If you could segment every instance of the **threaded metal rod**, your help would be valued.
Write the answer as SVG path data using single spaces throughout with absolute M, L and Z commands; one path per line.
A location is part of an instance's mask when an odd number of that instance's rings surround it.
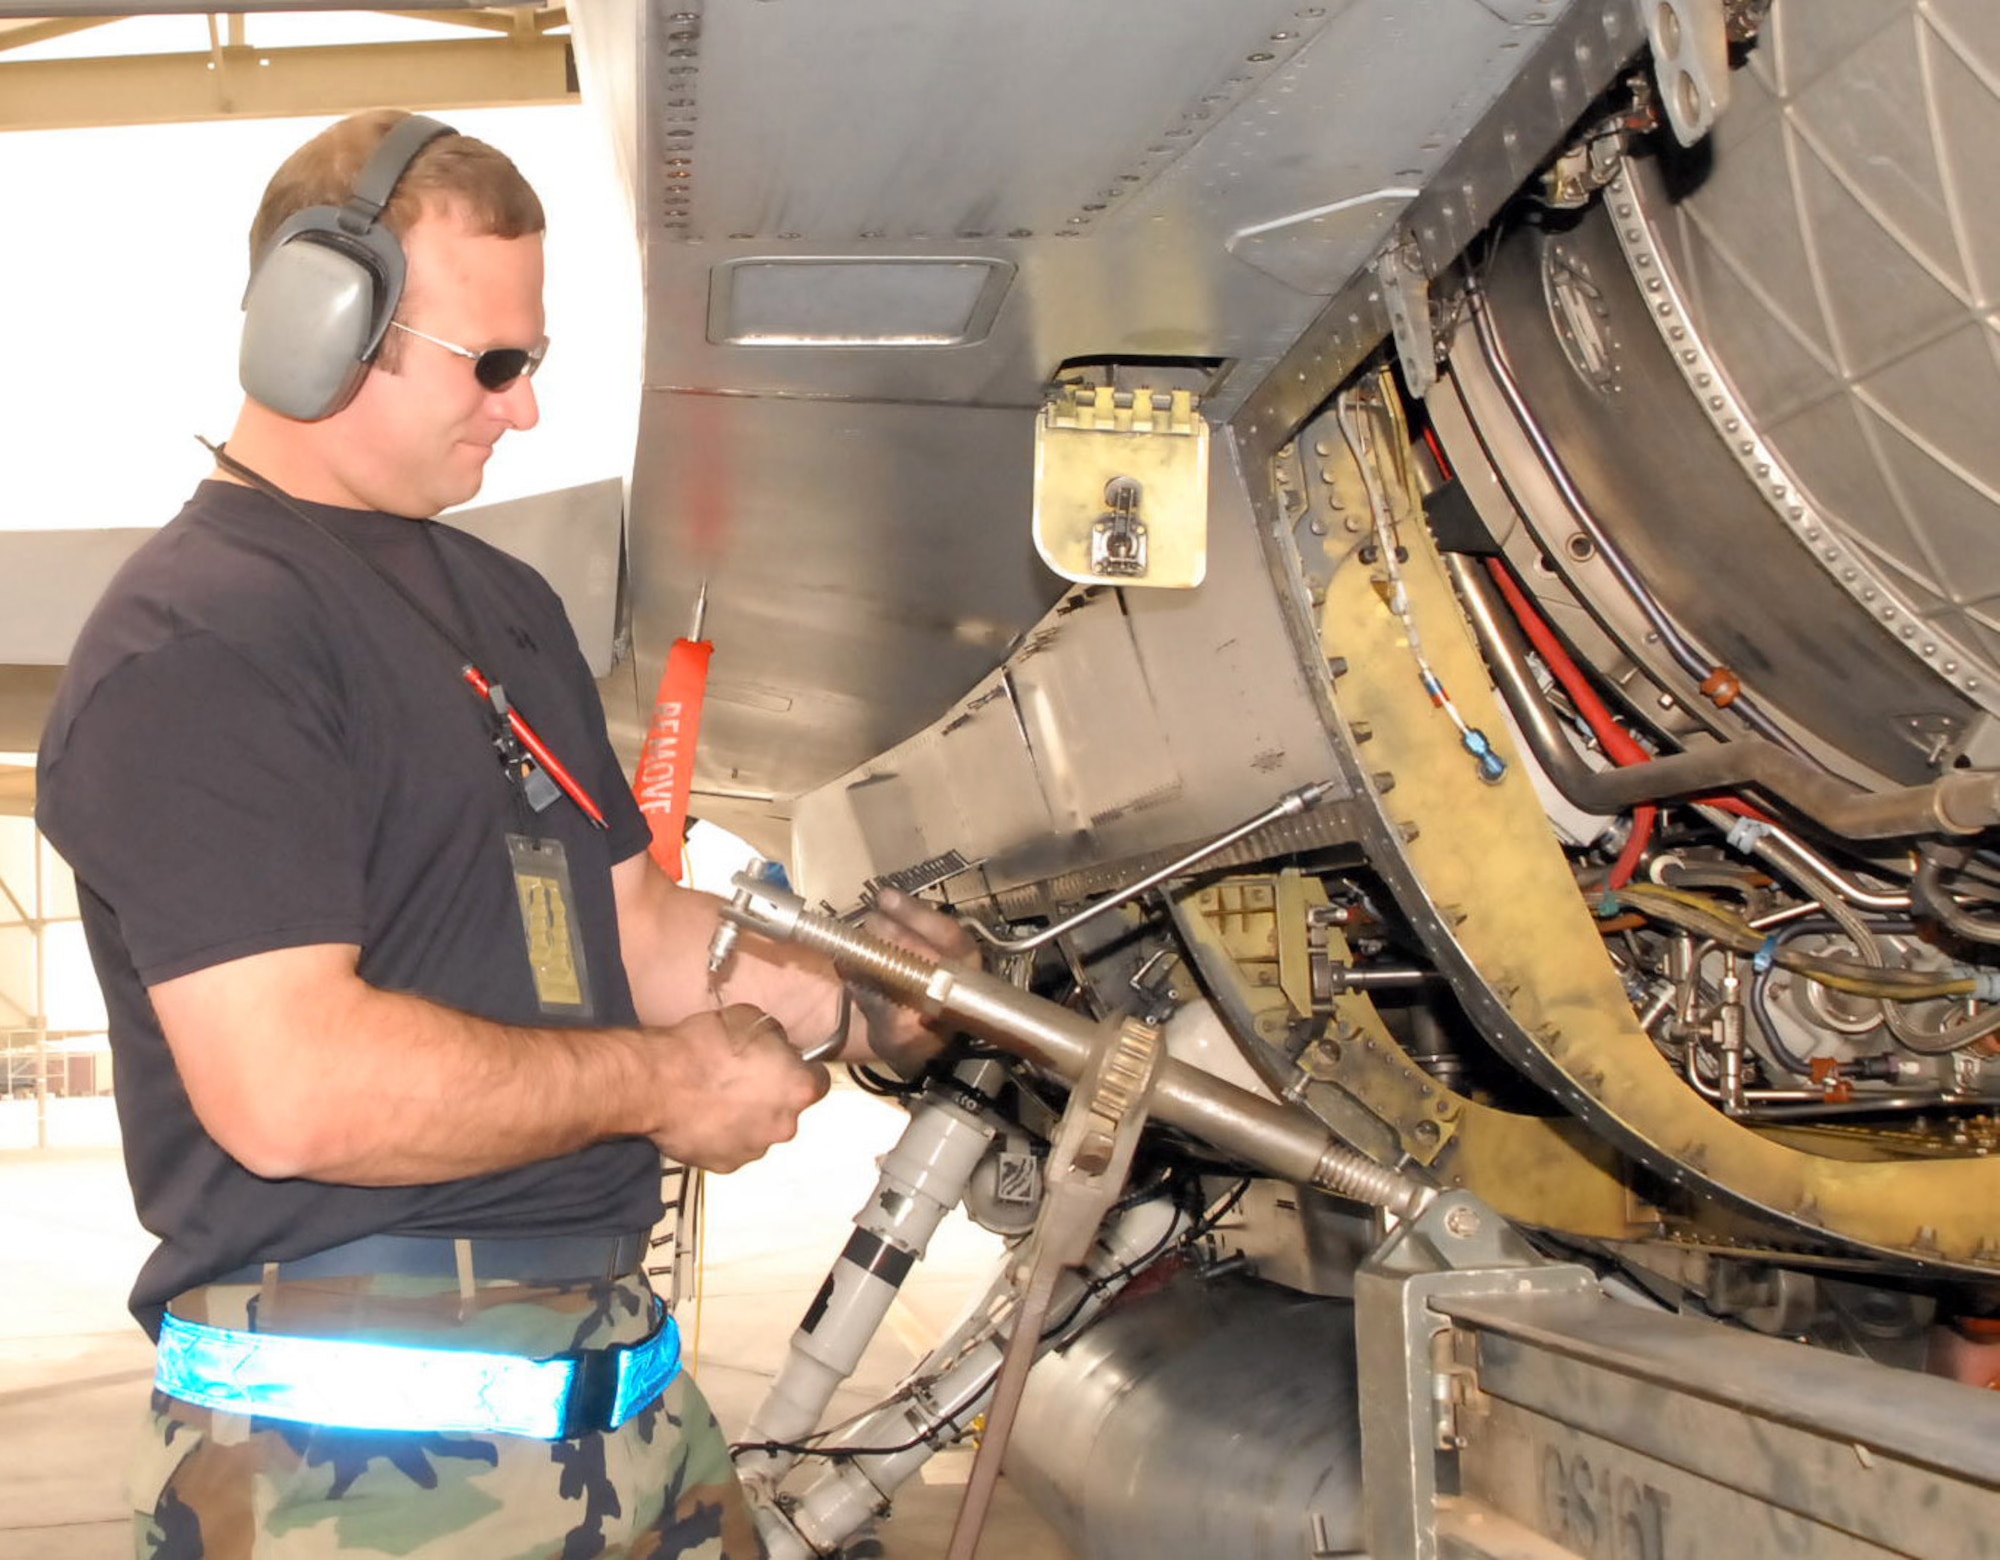
M 1339 782 L 1331 780 L 1311 783 L 1287 793 L 1269 808 L 1122 889 L 1091 904 L 1062 921 L 1033 934 L 1013 939 L 1003 938 L 975 920 L 966 923 L 979 938 L 996 951 L 1012 954 L 1034 950 L 1166 881 L 1185 874 L 1191 868 L 1272 823 L 1305 812 L 1343 790 Z
M 882 941 L 844 922 L 807 910 L 797 897 L 755 879 L 739 877 L 737 898 L 722 910 L 729 922 L 778 941 L 792 941 L 827 955 L 843 973 L 869 982 L 932 1017 L 946 1018 L 1073 1082 L 1083 1076 L 1100 1046 L 1119 1033 L 980 970 L 949 967 Z M 1276 1177 L 1408 1216 L 1429 1200 L 1430 1188 L 1408 1176 L 1375 1163 L 1334 1137 L 1324 1124 L 1299 1107 L 1264 1098 L 1170 1057 L 1159 1070 L 1150 1106 L 1152 1117 Z
M 792 940 L 827 955 L 844 974 L 867 979 L 890 993 L 919 1001 L 923 1000 L 936 965 L 898 947 L 836 923 L 822 924 L 822 918 L 804 913 L 798 918 Z M 832 935 L 829 925 L 846 935 Z
M 1427 1198 L 1421 1195 L 1412 1200 L 1411 1191 L 1416 1183 L 1338 1142 L 1330 1143 L 1313 1178 L 1312 1184 L 1335 1195 L 1386 1209 L 1401 1216 L 1413 1215 Z

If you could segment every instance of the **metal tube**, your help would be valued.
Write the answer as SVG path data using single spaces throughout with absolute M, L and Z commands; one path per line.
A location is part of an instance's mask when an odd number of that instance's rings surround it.
M 2000 944 L 2000 929 L 1960 906 L 1942 879 L 1942 863 L 1934 855 L 1923 854 L 1917 872 L 1915 882 L 1916 891 L 1924 906 L 1956 934 L 1968 940 L 1987 945 Z
M 798 942 L 826 954 L 844 973 L 867 980 L 932 1017 L 944 1017 L 1073 1082 L 1082 1076 L 1106 1037 L 1118 1034 L 1116 1023 L 1108 1029 L 983 971 L 948 967 L 887 944 L 830 917 L 808 911 L 797 897 L 743 874 L 734 900 L 722 909 L 731 922 L 775 940 Z M 1414 1215 L 1430 1197 L 1430 1187 L 1378 1164 L 1336 1139 L 1325 1125 L 1300 1108 L 1261 1097 L 1177 1060 L 1162 1063 L 1149 1114 L 1273 1176 L 1383 1208 L 1398 1217 Z
M 1907 911 L 1912 904 L 1910 893 L 1871 889 L 1839 869 L 1788 831 L 1773 825 L 1754 842 L 1753 850 L 1782 873 L 1796 878 L 1802 876 L 1821 882 L 1843 899 L 1862 909 L 1888 912 Z M 1716 810 L 1702 809 L 1704 815 L 1726 832 L 1732 823 Z M 1751 923 L 1761 928 L 1770 918 L 1761 918 Z
M 1329 976 L 1334 993 L 1383 989 L 1407 989 L 1443 980 L 1442 976 L 1435 970 L 1406 967 L 1380 967 L 1358 968 L 1335 966 Z
M 1530 412 L 1487 313 L 1485 294 L 1475 270 L 1467 269 L 1467 290 L 1475 338 L 1483 361 L 1542 466 L 1570 512 L 1683 672 L 1700 684 L 1718 669 L 1716 663 L 1688 641 L 1620 550 L 1612 542 L 1574 484 L 1556 451 Z M 1729 706 L 1739 718 L 1770 740 L 1790 748 L 1795 744 L 1747 692 Z
M 976 921 L 966 922 L 979 938 L 994 950 L 1010 954 L 1031 951 L 1158 885 L 1183 874 L 1197 864 L 1273 822 L 1302 813 L 1341 789 L 1337 781 L 1323 781 L 1304 786 L 1286 794 L 1268 809 L 1125 888 L 1095 902 L 1061 922 L 1032 935 L 1015 939 L 1003 939 Z
M 1447 561 L 1498 689 L 1549 778 L 1569 801 L 1591 812 L 1619 812 L 1637 804 L 1753 786 L 1840 836 L 1865 840 L 1931 833 L 1969 834 L 2000 824 L 2000 772 L 1959 770 L 1925 786 L 1865 792 L 1758 738 L 1741 738 L 1698 752 L 1684 752 L 1601 772 L 1591 770 L 1574 751 L 1528 668 L 1526 642 L 1497 601 L 1476 560 L 1453 554 Z

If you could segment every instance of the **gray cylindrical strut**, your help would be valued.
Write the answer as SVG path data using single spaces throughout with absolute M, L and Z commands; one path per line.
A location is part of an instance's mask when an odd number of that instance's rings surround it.
M 776 940 L 798 942 L 826 954 L 844 973 L 863 979 L 930 1016 L 947 1019 L 1073 1082 L 1082 1076 L 1105 1036 L 1117 1033 L 980 970 L 948 967 L 874 938 L 841 921 L 809 911 L 797 897 L 754 878 L 738 876 L 736 897 L 722 912 L 731 922 Z M 1356 1153 L 1305 1110 L 1262 1098 L 1171 1058 L 1162 1065 L 1150 1105 L 1150 1117 L 1186 1132 L 1272 1176 L 1380 1207 L 1401 1218 L 1416 1213 L 1429 1197 L 1429 1187 Z
M 835 1391 L 853 1373 L 914 1263 L 921 1258 L 938 1224 L 959 1200 L 995 1129 L 971 1111 L 932 1089 L 914 1106 L 897 1144 L 881 1159 L 878 1186 L 854 1219 L 855 1230 L 792 1338 L 787 1359 L 748 1425 L 746 1440 L 781 1444 L 801 1442 L 816 1429 Z M 739 1477 L 775 1487 L 797 1458 L 787 1451 L 746 1451 L 736 1459 Z M 960 1075 L 978 1092 L 998 1092 L 1000 1064 L 986 1059 L 961 1069 Z
M 969 1307 L 960 1326 L 938 1343 L 889 1402 L 877 1408 L 820 1448 L 831 1464 L 785 1511 L 760 1500 L 753 1509 L 771 1560 L 804 1560 L 833 1553 L 867 1522 L 883 1513 L 897 1489 L 941 1449 L 959 1440 L 986 1406 L 1001 1366 L 1004 1344 L 1020 1313 L 999 1302 L 1012 1291 L 1011 1254 L 1002 1259 L 985 1299 Z M 1167 1198 L 1156 1198 L 1124 1210 L 1105 1223 L 1081 1268 L 1065 1272 L 1058 1281 L 1053 1309 L 1061 1326 L 1043 1338 L 1043 1352 L 1084 1328 L 1118 1295 L 1128 1280 L 1166 1248 L 1187 1222 Z

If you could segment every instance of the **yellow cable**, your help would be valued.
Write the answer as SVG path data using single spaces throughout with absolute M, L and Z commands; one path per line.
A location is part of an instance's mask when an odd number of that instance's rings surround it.
M 691 1178 L 687 1194 L 693 1225 L 693 1252 L 694 1256 L 693 1291 L 694 1312 L 691 1341 L 687 1351 L 687 1363 L 690 1370 L 698 1368 L 701 1332 L 702 1306 L 705 1293 L 705 1194 L 704 1171 L 690 1166 L 686 1172 Z
M 1915 1001 L 1970 995 L 1978 989 L 1974 979 L 1856 964 L 1851 961 L 1780 951 L 1775 962 L 1780 966 L 1836 990 L 1867 997 L 1901 1001 Z M 1656 884 L 1627 884 L 1615 896 L 1637 910 L 1711 938 L 1743 954 L 1753 954 L 1765 945 L 1766 936 L 1707 896 Z

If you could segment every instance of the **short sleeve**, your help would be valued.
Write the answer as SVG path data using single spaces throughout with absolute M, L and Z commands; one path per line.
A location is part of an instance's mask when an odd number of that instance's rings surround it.
M 615 865 L 649 850 L 652 840 L 651 827 L 633 792 L 631 780 L 625 773 L 609 740 L 602 720 L 595 724 L 598 735 L 601 808 L 605 813 L 610 832 L 610 859 Z
M 548 622 L 561 641 L 558 664 L 572 681 L 576 691 L 572 696 L 594 717 L 585 721 L 592 762 L 578 774 L 605 816 L 609 835 L 609 860 L 616 865 L 651 848 L 651 828 L 611 742 L 603 712 L 601 693 L 595 684 L 561 599 L 543 577 L 524 564 L 510 561 L 530 582 Z
M 41 827 L 84 883 L 110 907 L 140 979 L 149 985 L 228 960 L 282 947 L 365 941 L 364 851 L 350 765 L 331 694 L 286 690 L 238 651 L 213 636 L 196 633 L 130 658 L 102 677 L 45 756 L 37 801 Z

